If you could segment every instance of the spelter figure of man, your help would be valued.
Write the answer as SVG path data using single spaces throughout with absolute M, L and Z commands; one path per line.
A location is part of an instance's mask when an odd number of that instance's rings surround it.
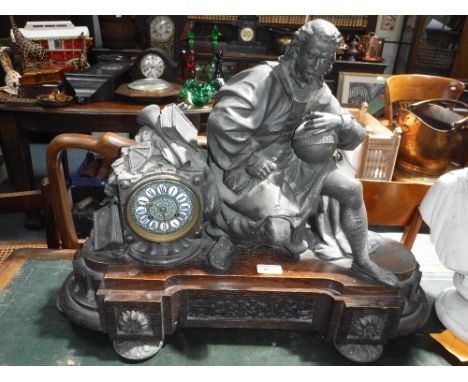
M 296 31 L 285 55 L 279 58 L 279 62 L 266 62 L 237 74 L 220 91 L 208 121 L 207 131 L 210 167 L 217 183 L 219 194 L 213 209 L 210 233 L 217 241 L 209 255 L 210 264 L 224 270 L 233 244 L 253 243 L 278 247 L 295 257 L 309 249 L 304 237 L 307 220 L 316 213 L 321 194 L 334 198 L 340 203 L 340 223 L 353 252 L 353 269 L 393 288 L 398 281 L 394 274 L 378 266 L 368 257 L 367 220 L 360 182 L 338 170 L 333 154 L 335 148 L 352 150 L 365 138 L 363 128 L 349 113 L 342 109 L 323 79 L 333 66 L 336 50 L 342 39 L 337 27 L 324 20 L 312 20 Z M 294 150 L 294 142 L 308 145 L 303 160 L 298 156 L 299 150 Z

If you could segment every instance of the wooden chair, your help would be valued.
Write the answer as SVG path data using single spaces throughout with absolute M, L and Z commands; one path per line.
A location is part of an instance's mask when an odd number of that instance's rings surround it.
M 43 222 L 46 236 L 46 241 L 16 240 L 0 241 L 0 266 L 17 248 L 59 248 L 59 243 L 52 205 L 50 187 L 47 179 L 43 179 L 40 189 L 27 191 L 0 193 L 0 213 L 22 212 L 33 215 Z
M 422 223 L 418 208 L 421 201 L 430 186 L 428 183 L 408 182 L 405 177 L 394 175 L 394 179 L 405 179 L 405 182 L 387 182 L 385 186 L 370 182 L 364 183 L 364 196 L 368 210 L 369 224 L 404 226 L 405 228 L 401 241 L 410 250 Z M 401 74 L 387 78 L 385 86 L 385 118 L 390 128 L 392 128 L 397 109 L 395 103 L 400 107 L 404 107 L 414 102 L 430 99 L 458 99 L 464 91 L 464 83 L 455 79 L 444 77 L 416 74 Z M 379 203 L 386 208 L 378 208 Z
M 388 122 L 389 127 L 393 126 L 392 122 L 395 116 L 396 112 L 393 104 L 398 103 L 403 106 L 417 101 L 440 98 L 451 99 L 458 99 L 464 91 L 464 86 L 463 82 L 451 78 L 427 75 L 415 74 L 403 74 L 401 75 L 395 75 L 387 78 L 385 85 L 385 118 Z
M 67 149 L 76 148 L 87 150 L 99 154 L 104 160 L 113 161 L 119 157 L 121 148 L 127 146 L 131 145 L 134 141 L 112 133 L 106 133 L 98 137 L 81 134 L 61 134 L 57 136 L 49 143 L 46 156 L 47 168 L 50 186 L 53 194 L 52 205 L 57 226 L 58 234 L 60 241 L 60 247 L 67 249 L 76 249 L 80 248 L 82 244 L 78 239 L 71 213 L 69 199 L 61 156 L 62 152 Z
M 361 180 L 363 187 L 364 200 L 367 211 L 368 219 L 368 224 L 372 225 L 395 226 L 405 227 L 400 242 L 410 251 L 423 222 L 419 211 L 419 206 L 430 186 L 430 183 L 416 183 L 389 181 L 384 182 L 380 181 Z

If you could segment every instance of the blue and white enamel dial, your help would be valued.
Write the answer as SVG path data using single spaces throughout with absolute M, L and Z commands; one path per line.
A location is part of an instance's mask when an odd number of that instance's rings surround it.
M 199 198 L 190 185 L 182 181 L 178 178 L 170 176 L 157 176 L 136 185 L 129 195 L 126 205 L 126 213 L 127 221 L 132 230 L 141 237 L 150 241 L 159 242 L 167 242 L 176 240 L 187 234 L 195 225 L 199 219 L 200 211 L 200 203 Z

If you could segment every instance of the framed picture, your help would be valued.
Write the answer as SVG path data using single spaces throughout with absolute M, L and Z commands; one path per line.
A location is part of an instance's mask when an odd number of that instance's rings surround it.
M 339 75 L 337 91 L 337 99 L 342 104 L 352 104 L 359 105 L 363 102 L 371 103 L 373 101 L 378 99 L 383 102 L 386 77 L 387 78 L 392 75 L 386 74 L 367 73 L 347 72 L 340 72 Z
M 375 33 L 377 36 L 385 38 L 385 42 L 395 42 L 399 41 L 400 36 L 402 29 L 404 18 L 404 16 L 400 15 L 378 15 Z

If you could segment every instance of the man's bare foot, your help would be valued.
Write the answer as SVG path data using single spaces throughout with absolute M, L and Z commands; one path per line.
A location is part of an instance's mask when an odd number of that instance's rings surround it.
M 309 249 L 308 244 L 305 240 L 302 240 L 301 242 L 297 244 L 293 244 L 291 243 L 283 247 L 282 250 L 287 256 L 290 260 L 298 261 L 303 254 L 313 254 L 313 251 Z
M 354 259 L 351 269 L 356 272 L 364 275 L 374 280 L 392 288 L 396 288 L 398 286 L 399 280 L 392 272 L 381 267 L 371 261 L 367 262 L 359 263 Z

